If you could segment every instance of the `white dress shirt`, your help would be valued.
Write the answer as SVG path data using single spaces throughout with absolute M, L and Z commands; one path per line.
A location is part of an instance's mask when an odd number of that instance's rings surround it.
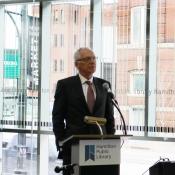
M 96 91 L 95 86 L 93 82 L 93 76 L 88 80 L 79 73 L 79 76 L 81 81 L 83 92 L 87 103 L 87 95 L 88 83 L 87 85 L 86 81 L 90 81 L 92 83 L 92 87 L 94 94 L 95 100 L 96 98 Z

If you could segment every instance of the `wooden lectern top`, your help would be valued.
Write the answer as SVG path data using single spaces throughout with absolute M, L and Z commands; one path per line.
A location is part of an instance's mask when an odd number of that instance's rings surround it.
M 86 140 L 101 139 L 117 139 L 126 140 L 132 137 L 134 135 L 73 135 L 69 137 L 60 143 L 62 144 L 60 145 L 64 145 L 64 143 L 65 143 L 72 140 Z

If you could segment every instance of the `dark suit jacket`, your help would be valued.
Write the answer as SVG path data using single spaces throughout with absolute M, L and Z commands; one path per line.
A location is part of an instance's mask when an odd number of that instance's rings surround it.
M 106 118 L 107 122 L 105 126 L 102 126 L 103 134 L 114 134 L 115 128 L 114 124 L 113 107 L 111 100 L 108 96 L 106 90 L 104 90 L 102 86 L 104 82 L 110 83 L 102 79 L 94 77 L 93 80 L 96 90 L 96 99 L 93 110 L 91 114 L 87 105 L 83 92 L 82 85 L 80 80 L 79 75 L 63 79 L 58 81 L 55 95 L 55 99 L 52 114 L 53 127 L 53 131 L 56 137 L 56 142 L 62 141 L 72 135 L 79 134 L 99 134 L 99 128 L 95 125 L 91 125 L 84 122 L 84 116 L 89 116 L 102 118 Z

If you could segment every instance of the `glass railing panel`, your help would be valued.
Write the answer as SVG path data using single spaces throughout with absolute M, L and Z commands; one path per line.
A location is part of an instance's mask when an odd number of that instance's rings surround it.
M 175 142 L 152 141 L 134 140 L 126 140 L 121 149 L 121 162 L 120 169 L 121 167 L 120 174 L 123 175 L 134 175 L 132 174 L 139 175 L 150 175 L 150 167 L 157 165 L 158 162 L 162 163 L 159 167 L 163 167 L 163 164 L 164 163 L 170 162 L 174 163 L 172 167 L 175 167 L 175 162 L 174 164 L 175 156 L 175 152 L 173 148 L 175 146 Z M 159 169 L 156 167 L 153 172 L 159 172 L 163 170 Z M 171 172 L 173 171 L 168 168 L 164 169 L 164 172 Z

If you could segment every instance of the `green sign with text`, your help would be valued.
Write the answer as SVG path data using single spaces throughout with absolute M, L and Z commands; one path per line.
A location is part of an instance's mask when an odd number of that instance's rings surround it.
M 4 56 L 5 54 L 4 63 L 4 78 L 10 79 L 19 78 L 20 76 L 20 62 L 19 53 L 18 55 L 17 51 L 9 49 L 5 51 Z

